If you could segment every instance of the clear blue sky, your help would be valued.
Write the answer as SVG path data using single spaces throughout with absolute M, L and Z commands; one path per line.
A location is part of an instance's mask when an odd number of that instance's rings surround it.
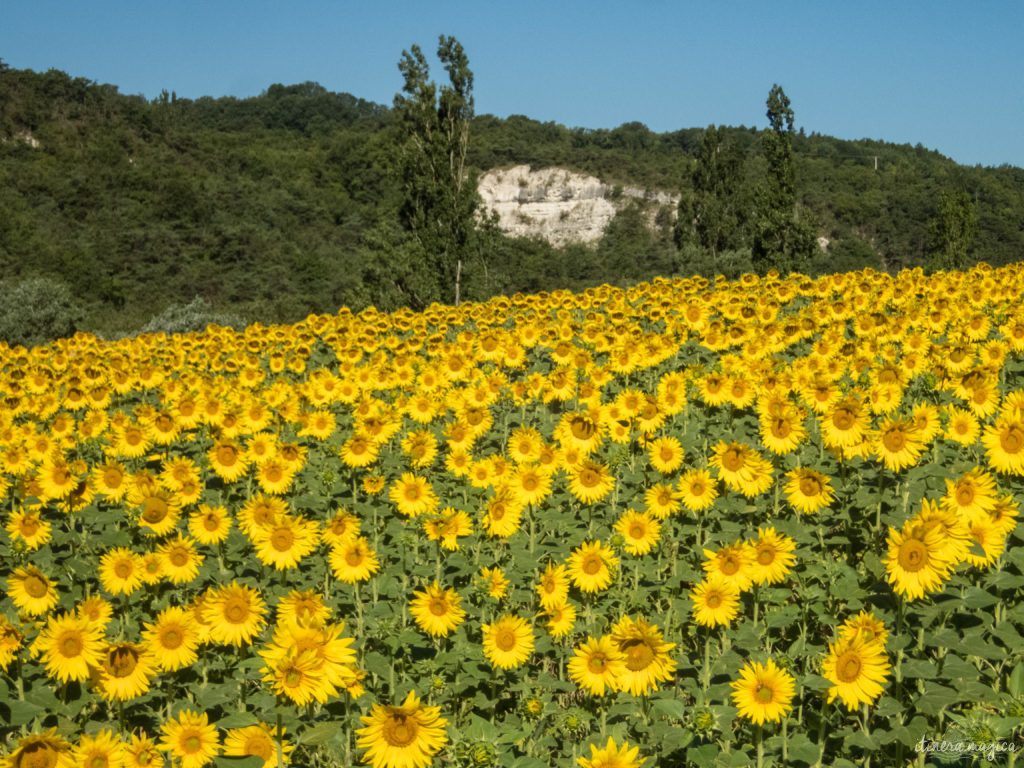
M 474 72 L 477 114 L 514 115 L 596 129 L 638 120 L 657 132 L 712 124 L 766 126 L 764 102 L 773 83 L 781 84 L 792 101 L 798 127 L 843 138 L 871 138 L 926 146 L 965 164 L 1024 166 L 1024 4 L 1018 0 L 844 2 L 629 0 L 522 0 L 459 2 L 398 1 L 140 0 L 2 0 L 0 55 L 11 67 L 42 71 L 55 68 L 153 99 L 164 88 L 184 97 L 257 95 L 273 83 L 314 82 L 389 106 L 402 81 L 396 65 L 403 49 L 417 42 L 429 56 L 435 80 L 446 76 L 434 57 L 439 34 L 453 35 L 463 44 Z

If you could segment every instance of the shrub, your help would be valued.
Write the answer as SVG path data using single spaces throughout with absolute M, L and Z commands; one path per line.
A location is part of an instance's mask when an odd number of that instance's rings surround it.
M 208 300 L 197 295 L 192 301 L 186 304 L 173 304 L 149 320 L 149 321 L 138 333 L 156 333 L 163 332 L 169 334 L 205 331 L 208 325 L 213 324 L 242 330 L 248 323 L 244 318 L 234 314 L 215 311 Z
M 50 277 L 31 277 L 14 279 L 0 280 L 0 339 L 12 345 L 38 346 L 75 333 L 85 314 L 65 283 Z

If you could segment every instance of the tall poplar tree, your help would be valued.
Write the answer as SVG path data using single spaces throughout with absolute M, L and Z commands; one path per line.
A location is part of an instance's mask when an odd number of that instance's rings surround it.
M 469 255 L 474 229 L 474 214 L 479 204 L 475 175 L 466 168 L 469 127 L 473 114 L 473 76 L 464 50 L 455 38 L 441 35 L 436 55 L 448 73 L 449 83 L 438 88 L 429 78 L 429 66 L 419 46 L 413 45 L 410 51 L 403 51 L 398 67 L 404 77 L 403 94 L 396 95 L 394 102 L 398 134 L 398 170 L 402 193 L 400 217 L 403 226 L 411 235 L 423 264 L 436 281 L 436 295 L 419 297 L 422 304 L 433 298 L 459 303 L 460 272 Z
M 727 143 L 723 129 L 711 125 L 704 132 L 696 164 L 691 175 L 691 188 L 680 196 L 679 213 L 673 235 L 678 248 L 691 243 L 698 246 L 716 258 L 721 251 L 737 249 L 743 246 L 745 222 L 744 207 L 741 202 L 743 157 L 734 144 Z
M 769 128 L 762 136 L 762 149 L 768 164 L 768 173 L 756 192 L 756 213 L 753 223 L 751 243 L 753 262 L 762 272 L 774 268 L 784 274 L 802 267 L 812 256 L 816 247 L 814 226 L 807 216 L 798 211 L 796 203 L 795 168 L 792 146 L 794 115 L 789 99 L 779 84 L 774 84 L 766 102 Z

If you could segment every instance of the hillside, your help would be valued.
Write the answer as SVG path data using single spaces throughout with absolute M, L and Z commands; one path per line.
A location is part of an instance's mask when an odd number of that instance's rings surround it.
M 391 109 L 347 94 L 330 92 L 315 83 L 270 86 L 260 97 L 181 99 L 167 93 L 152 101 L 58 71 L 42 73 L 0 67 L 0 272 L 5 280 L 41 275 L 64 281 L 85 310 L 79 327 L 111 333 L 140 328 L 156 313 L 200 296 L 215 308 L 251 319 L 286 321 L 344 306 L 390 309 L 414 302 L 406 281 L 418 268 L 404 256 L 396 218 L 399 190 L 391 172 Z M 609 131 L 574 128 L 517 117 L 481 115 L 472 122 L 468 161 L 477 175 L 520 166 L 593 176 L 604 186 L 604 226 L 579 223 L 597 236 L 549 241 L 509 227 L 485 227 L 479 239 L 480 268 L 464 276 L 466 297 L 637 281 L 654 275 L 742 271 L 743 253 L 714 261 L 677 248 L 673 240 L 674 198 L 686 194 L 704 130 L 696 127 L 659 135 L 634 122 Z M 865 266 L 892 271 L 920 263 L 929 249 L 929 227 L 944 189 L 965 189 L 979 213 L 974 257 L 1001 266 L 1024 254 L 1024 169 L 964 167 L 926 148 L 801 134 L 794 136 L 799 203 L 816 216 L 818 235 L 829 242 L 818 262 L 801 266 L 808 273 Z M 758 128 L 725 128 L 726 139 L 743 157 L 743 188 L 752 188 L 765 170 Z

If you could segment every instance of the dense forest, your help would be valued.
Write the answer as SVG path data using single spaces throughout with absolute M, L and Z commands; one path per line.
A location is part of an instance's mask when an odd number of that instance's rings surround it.
M 227 319 L 286 321 L 344 306 L 390 309 L 442 297 L 412 290 L 418 267 L 397 220 L 403 194 L 396 166 L 396 110 L 314 84 L 272 85 L 259 97 L 182 99 L 169 92 L 151 100 L 55 70 L 42 73 L 11 68 L 0 62 L 0 280 L 7 289 L 32 277 L 63 284 L 78 312 L 74 327 L 111 335 L 144 328 L 154 315 L 199 304 Z M 796 204 L 829 245 L 795 267 L 808 273 L 866 267 L 889 271 L 924 264 L 941 249 L 943 202 L 962 198 L 972 224 L 963 246 L 970 259 L 997 265 L 1019 260 L 1024 250 L 1024 169 L 965 167 L 922 147 L 865 140 L 845 141 L 800 130 L 792 135 Z M 557 249 L 543 241 L 508 238 L 482 219 L 471 242 L 475 255 L 462 276 L 462 298 L 636 281 L 660 274 L 735 274 L 751 267 L 746 230 L 737 225 L 721 250 L 701 244 L 663 212 L 653 220 L 639 203 L 622 208 L 597 246 L 572 245 Z M 654 133 L 638 122 L 607 130 L 577 129 L 516 116 L 475 115 L 471 119 L 466 163 L 470 174 L 518 164 L 553 166 L 594 174 L 607 183 L 670 191 L 695 204 L 710 128 Z M 761 127 L 714 128 L 713 138 L 735 160 L 729 201 L 738 215 L 749 208 L 769 167 Z

